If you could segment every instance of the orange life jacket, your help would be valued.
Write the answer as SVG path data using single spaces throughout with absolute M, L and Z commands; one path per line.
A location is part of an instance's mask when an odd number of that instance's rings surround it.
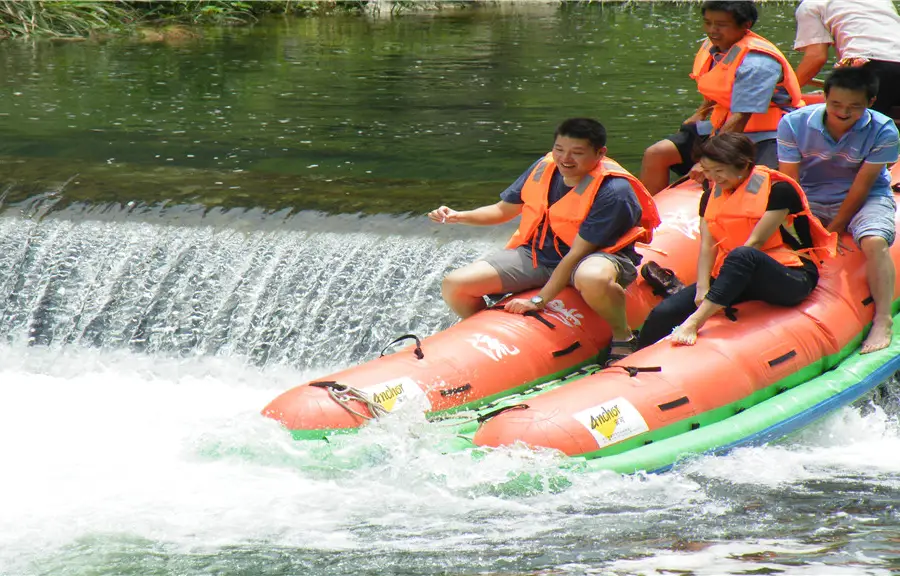
M 524 184 L 521 195 L 524 204 L 518 229 L 509 240 L 507 247 L 511 249 L 530 243 L 533 249 L 533 264 L 537 267 L 536 246 L 543 246 L 548 230 L 552 229 L 555 236 L 554 243 L 558 254 L 562 255 L 559 245 L 560 240 L 571 247 L 582 223 L 587 217 L 605 177 L 614 176 L 627 178 L 641 206 L 642 214 L 640 222 L 625 233 L 611 246 L 600 248 L 602 252 L 613 253 L 638 241 L 650 243 L 653 231 L 661 222 L 654 200 L 641 182 L 612 159 L 604 157 L 590 173 L 584 176 L 578 184 L 552 205 L 548 207 L 548 199 L 552 175 L 557 169 L 552 153 L 548 153 L 534 168 Z M 544 226 L 539 239 L 537 233 L 546 217 L 549 221 L 549 226 Z
M 783 226 L 790 227 L 797 216 L 806 216 L 809 221 L 812 248 L 795 251 L 783 241 L 780 227 L 758 248 L 783 265 L 793 267 L 802 265 L 800 253 L 817 250 L 825 250 L 831 257 L 837 252 L 837 233 L 829 233 L 811 212 L 805 195 L 798 183 L 784 174 L 758 164 L 747 179 L 733 193 L 727 194 L 717 185 L 711 193 L 704 214 L 704 219 L 713 238 L 717 243 L 718 252 L 712 275 L 717 274 L 727 254 L 732 250 L 744 245 L 766 210 L 772 185 L 777 182 L 789 182 L 797 192 L 803 205 L 803 212 L 789 215 Z M 818 266 L 819 258 L 811 258 Z
M 796 108 L 804 105 L 798 80 L 793 69 L 781 51 L 769 41 L 749 30 L 746 35 L 729 49 L 722 59 L 711 68 L 713 57 L 709 51 L 713 44 L 707 39 L 696 54 L 690 77 L 697 81 L 698 90 L 706 99 L 716 102 L 710 118 L 715 134 L 731 115 L 730 108 L 736 73 L 741 63 L 750 51 L 759 52 L 774 57 L 782 65 L 783 77 L 778 86 L 786 89 L 791 99 L 790 106 Z M 786 111 L 771 102 L 766 113 L 752 114 L 744 130 L 745 133 L 775 131 L 779 121 Z

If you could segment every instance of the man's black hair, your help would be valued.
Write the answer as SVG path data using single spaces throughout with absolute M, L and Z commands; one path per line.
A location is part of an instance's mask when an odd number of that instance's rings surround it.
M 827 77 L 824 83 L 824 92 L 827 97 L 832 87 L 836 87 L 853 91 L 865 92 L 868 102 L 877 95 L 879 88 L 879 77 L 866 67 L 841 67 L 833 70 Z
M 579 139 L 585 139 L 589 141 L 594 149 L 597 150 L 606 146 L 607 136 L 605 127 L 599 121 L 588 118 L 570 118 L 562 122 L 558 127 L 554 135 L 554 139 L 560 136 Z
M 758 19 L 758 11 L 754 2 L 747 0 L 706 0 L 701 6 L 701 15 L 709 11 L 729 12 L 733 17 L 737 25 L 741 26 L 749 21 L 751 29 Z

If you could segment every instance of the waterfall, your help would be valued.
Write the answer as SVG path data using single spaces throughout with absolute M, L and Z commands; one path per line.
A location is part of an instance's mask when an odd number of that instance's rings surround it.
M 7 209 L 0 217 L 0 336 L 10 341 L 52 347 L 77 346 L 179 355 L 220 355 L 245 358 L 254 365 L 285 364 L 299 368 L 354 363 L 374 356 L 394 337 L 409 331 L 424 336 L 450 326 L 456 319 L 440 298 L 440 281 L 445 273 L 500 245 L 502 233 L 438 226 L 419 216 L 369 216 L 206 209 L 198 206 L 73 206 L 50 210 L 45 206 L 50 200 L 39 198 Z

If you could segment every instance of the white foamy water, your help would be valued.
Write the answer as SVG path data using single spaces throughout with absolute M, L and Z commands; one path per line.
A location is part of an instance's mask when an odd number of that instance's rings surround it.
M 710 575 L 771 566 L 790 574 L 877 574 L 884 566 L 881 548 L 898 525 L 883 500 L 900 487 L 899 436 L 895 419 L 878 408 L 864 416 L 848 408 L 777 446 L 743 449 L 722 457 L 704 457 L 664 475 L 622 477 L 609 473 L 561 473 L 559 455 L 520 448 L 499 450 L 477 459 L 466 453 L 443 454 L 435 447 L 452 432 L 427 423 L 421 413 L 404 413 L 330 444 L 294 442 L 276 423 L 259 416 L 259 410 L 278 393 L 314 375 L 283 368 L 252 368 L 235 359 L 195 357 L 185 359 L 71 348 L 65 350 L 5 345 L 0 348 L 0 543 L 0 574 L 73 573 L 142 573 L 158 554 L 165 553 L 173 573 L 206 573 L 210 559 L 238 555 L 231 561 L 261 574 L 289 574 L 301 569 L 323 574 L 485 571 L 533 573 L 552 568 L 567 573 L 662 574 L 675 569 Z

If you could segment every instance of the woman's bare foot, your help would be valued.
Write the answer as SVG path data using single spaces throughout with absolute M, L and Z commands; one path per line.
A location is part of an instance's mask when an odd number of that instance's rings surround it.
M 674 345 L 693 345 L 696 343 L 698 332 L 698 327 L 693 323 L 689 321 L 686 321 L 679 326 L 675 328 L 669 338 Z
M 875 319 L 869 333 L 863 342 L 860 353 L 865 354 L 883 349 L 890 345 L 892 340 L 892 319 L 889 317 Z

